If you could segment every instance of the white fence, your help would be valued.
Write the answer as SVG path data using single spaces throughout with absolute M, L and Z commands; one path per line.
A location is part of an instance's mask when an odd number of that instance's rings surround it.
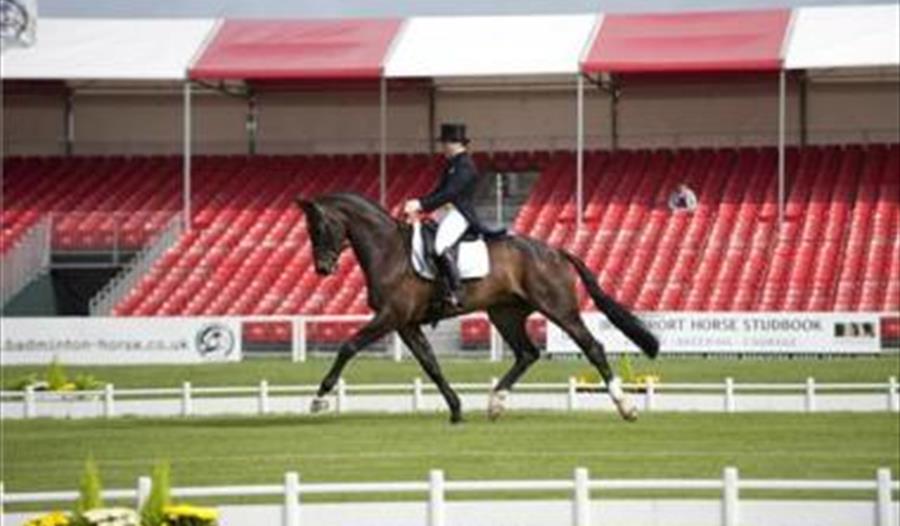
M 22 236 L 2 257 L 2 265 L 3 269 L 0 273 L 0 308 L 7 302 L 49 265 L 50 259 L 50 245 L 51 233 L 50 222 L 47 217 L 43 217 Z
M 286 473 L 282 484 L 247 486 L 173 488 L 171 492 L 174 498 L 275 497 L 282 501 L 281 526 L 300 526 L 308 523 L 303 520 L 301 501 L 303 496 L 313 495 L 414 494 L 425 494 L 427 498 L 425 525 L 442 526 L 448 524 L 447 494 L 456 492 L 477 493 L 508 492 L 526 493 L 571 492 L 571 525 L 576 526 L 611 524 L 593 512 L 591 491 L 649 491 L 670 490 L 682 492 L 721 491 L 719 525 L 736 526 L 742 524 L 740 490 L 791 491 L 798 490 L 840 492 L 851 491 L 874 491 L 874 519 L 871 526 L 898 526 L 891 493 L 900 489 L 900 483 L 893 481 L 889 468 L 878 468 L 874 480 L 802 480 L 740 479 L 737 467 L 725 467 L 720 479 L 591 479 L 586 468 L 575 468 L 572 479 L 546 480 L 448 480 L 441 469 L 430 470 L 427 481 L 318 483 L 302 482 L 297 472 Z M 72 502 L 79 498 L 76 491 L 29 493 L 4 493 L 0 484 L 0 505 Z M 146 502 L 152 488 L 151 479 L 141 476 L 133 489 L 104 490 L 104 499 L 132 500 L 139 509 Z
M 222 414 L 244 414 L 301 413 L 306 411 L 318 385 L 288 385 L 272 386 L 264 379 L 258 386 L 196 387 L 186 382 L 179 388 L 146 388 L 118 389 L 108 383 L 103 390 L 74 392 L 39 392 L 32 389 L 0 392 L 0 404 L 3 419 L 46 417 L 113 417 L 121 415 L 156 416 L 182 416 Z M 883 411 L 900 412 L 900 388 L 896 377 L 890 377 L 886 383 L 817 383 L 813 377 L 802 383 L 737 383 L 728 377 L 721 383 L 625 384 L 626 390 L 632 391 L 645 411 L 704 411 L 733 413 L 741 411 Z M 434 385 L 416 378 L 410 383 L 374 384 L 349 384 L 341 377 L 331 397 L 337 413 L 352 411 L 415 412 L 444 408 Z M 579 383 L 573 376 L 567 383 L 519 383 L 508 399 L 509 407 L 517 409 L 596 410 L 614 410 L 606 395 L 597 393 L 606 389 L 603 385 Z M 488 390 L 497 382 L 496 378 L 487 383 L 460 383 L 453 386 L 463 397 L 464 408 L 486 407 Z M 204 406 L 200 411 L 195 406 L 202 402 Z

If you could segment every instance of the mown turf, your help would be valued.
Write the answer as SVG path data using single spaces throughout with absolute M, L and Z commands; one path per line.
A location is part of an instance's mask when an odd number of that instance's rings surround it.
M 155 459 L 170 459 L 175 485 L 278 484 L 287 470 L 297 470 L 305 481 L 423 480 L 430 468 L 444 468 L 449 478 L 569 478 L 577 465 L 589 468 L 593 476 L 614 478 L 687 477 L 716 478 L 727 464 L 739 467 L 743 477 L 777 478 L 870 479 L 878 466 L 889 466 L 895 474 L 900 466 L 900 433 L 896 414 L 645 414 L 637 424 L 626 424 L 610 413 L 510 412 L 497 422 L 488 422 L 482 414 L 471 412 L 465 424 L 451 427 L 443 414 L 397 415 L 328 415 L 309 417 L 226 418 L 3 421 L 2 453 L 4 461 L 2 475 L 7 491 L 75 489 L 84 460 L 91 452 L 98 460 L 106 487 L 132 487 L 137 476 L 149 473 Z
M 719 382 L 729 375 L 739 382 L 800 382 L 811 376 L 822 382 L 885 382 L 889 376 L 900 376 L 900 354 L 877 358 L 799 359 L 663 358 L 652 362 L 643 358 L 632 358 L 633 368 L 637 373 L 652 372 L 660 374 L 664 382 Z M 283 360 L 249 360 L 241 363 L 164 366 L 111 366 L 67 367 L 70 376 L 85 373 L 91 374 L 101 381 L 114 383 L 118 387 L 157 387 L 178 386 L 186 380 L 198 386 L 254 385 L 264 378 L 274 385 L 318 383 L 331 363 L 331 359 L 317 358 L 304 363 L 293 363 Z M 412 358 L 399 363 L 362 356 L 351 362 L 345 371 L 344 378 L 350 383 L 376 383 L 409 382 L 416 376 L 425 377 Z M 493 376 L 501 376 L 512 362 L 491 363 L 485 360 L 443 359 L 442 366 L 451 382 L 486 382 Z M 565 382 L 570 376 L 593 371 L 582 359 L 544 359 L 533 366 L 522 381 Z M 21 378 L 32 372 L 43 373 L 45 368 L 14 366 L 2 368 L 2 386 L 12 386 Z

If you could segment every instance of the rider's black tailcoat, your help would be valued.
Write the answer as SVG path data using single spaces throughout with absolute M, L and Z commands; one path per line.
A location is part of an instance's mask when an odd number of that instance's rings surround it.
M 437 185 L 429 194 L 420 199 L 421 206 L 426 212 L 430 212 L 448 204 L 453 204 L 465 218 L 472 229 L 479 233 L 490 236 L 495 235 L 499 232 L 485 225 L 479 220 L 475 211 L 474 200 L 478 177 L 477 169 L 470 155 L 466 152 L 462 152 L 449 159 Z

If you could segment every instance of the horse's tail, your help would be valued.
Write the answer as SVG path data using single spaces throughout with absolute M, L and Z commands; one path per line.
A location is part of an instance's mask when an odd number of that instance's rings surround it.
M 611 323 L 621 331 L 643 351 L 649 358 L 654 358 L 658 355 L 660 345 L 656 336 L 647 328 L 643 322 L 627 309 L 602 291 L 595 277 L 581 259 L 563 250 L 562 252 L 575 268 L 589 294 L 600 311 L 604 313 Z

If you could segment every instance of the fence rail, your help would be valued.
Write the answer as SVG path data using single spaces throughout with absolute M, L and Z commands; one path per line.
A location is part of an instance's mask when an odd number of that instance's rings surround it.
M 47 268 L 50 262 L 50 247 L 51 231 L 50 222 L 47 217 L 43 217 L 5 252 L 1 254 L 3 271 L 0 275 L 0 309 L 37 276 Z
M 447 522 L 447 493 L 534 492 L 571 491 L 572 512 L 571 525 L 576 526 L 596 525 L 601 518 L 592 516 L 592 490 L 675 490 L 688 491 L 709 490 L 721 492 L 721 526 L 738 526 L 740 522 L 740 490 L 874 491 L 875 510 L 873 526 L 896 526 L 893 508 L 892 492 L 900 490 L 900 482 L 894 481 L 889 468 L 879 468 L 873 480 L 741 479 L 737 467 L 725 467 L 720 479 L 591 479 L 587 468 L 574 468 L 572 479 L 546 480 L 448 480 L 441 469 L 430 470 L 427 481 L 347 482 L 339 483 L 304 483 L 297 472 L 285 473 L 283 483 L 276 485 L 172 488 L 171 493 L 174 497 L 210 498 L 258 496 L 283 498 L 282 526 L 302 526 L 301 499 L 303 495 L 328 494 L 355 495 L 375 493 L 421 493 L 427 496 L 427 526 L 444 526 Z M 75 491 L 5 493 L 0 483 L 0 507 L 7 504 L 72 502 L 79 497 Z M 139 477 L 134 489 L 103 490 L 103 498 L 110 499 L 133 500 L 140 509 L 150 496 L 153 482 L 147 477 Z
M 175 400 L 179 402 L 181 416 L 195 415 L 194 402 L 198 399 L 233 396 L 256 399 L 256 414 L 263 415 L 272 413 L 272 399 L 287 395 L 314 395 L 319 385 L 271 385 L 264 379 L 257 386 L 215 386 L 199 387 L 185 381 L 181 387 L 157 388 L 115 388 L 114 384 L 106 384 L 102 390 L 69 392 L 35 391 L 31 386 L 22 391 L 0 391 L 0 401 L 3 405 L 3 419 L 16 418 L 9 410 L 18 404 L 20 417 L 25 419 L 41 416 L 60 416 L 51 414 L 39 415 L 38 407 L 43 403 L 100 404 L 100 411 L 78 416 L 102 416 L 108 418 L 117 416 L 117 402 L 143 402 L 146 408 L 130 409 L 127 414 L 160 415 L 153 407 L 154 403 Z M 891 377 L 884 383 L 817 383 L 813 377 L 802 383 L 737 383 L 730 377 L 719 383 L 656 383 L 652 381 L 624 384 L 624 388 L 643 400 L 644 411 L 659 410 L 658 403 L 663 392 L 674 394 L 685 393 L 720 397 L 719 412 L 737 413 L 740 396 L 779 396 L 788 393 L 802 394 L 803 399 L 802 412 L 820 412 L 819 396 L 830 393 L 854 394 L 867 393 L 885 397 L 880 410 L 900 413 L 900 386 L 896 377 Z M 335 410 L 339 413 L 350 411 L 354 401 L 365 397 L 393 395 L 382 410 L 418 412 L 425 409 L 424 396 L 438 391 L 435 386 L 415 377 L 411 383 L 349 384 L 341 377 L 333 393 Z M 605 385 L 581 382 L 572 376 L 567 383 L 522 383 L 516 386 L 515 393 L 529 394 L 536 393 L 565 398 L 565 409 L 570 411 L 584 409 L 581 394 L 585 392 L 605 392 Z M 496 384 L 497 378 L 485 383 L 460 383 L 453 385 L 459 393 L 486 393 Z M 877 406 L 860 407 L 864 410 L 879 410 Z M 225 404 L 224 411 L 234 410 L 232 406 Z M 680 410 L 692 410 L 696 408 L 686 406 Z

